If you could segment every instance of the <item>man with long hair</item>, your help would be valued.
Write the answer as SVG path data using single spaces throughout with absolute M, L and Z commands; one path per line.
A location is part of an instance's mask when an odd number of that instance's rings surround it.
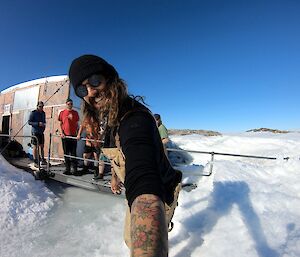
M 129 239 L 125 240 L 131 251 L 131 256 L 168 256 L 168 235 L 165 217 L 165 203 L 170 204 L 174 202 L 174 190 L 181 180 L 181 175 L 172 168 L 165 154 L 155 120 L 150 112 L 145 106 L 128 95 L 126 83 L 119 76 L 114 67 L 103 59 L 94 55 L 84 55 L 73 60 L 69 70 L 69 77 L 77 95 L 83 99 L 85 103 L 96 115 L 103 124 L 104 134 L 104 147 L 118 147 L 125 161 L 125 177 L 112 175 L 111 188 L 114 193 L 118 193 L 120 189 L 120 180 L 124 183 L 130 218 Z

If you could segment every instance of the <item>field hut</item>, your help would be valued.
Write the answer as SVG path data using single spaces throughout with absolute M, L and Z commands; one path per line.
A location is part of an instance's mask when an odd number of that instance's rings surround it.
M 68 97 L 72 98 L 74 103 L 74 108 L 80 113 L 80 99 L 75 94 L 67 76 L 52 76 L 38 79 L 18 84 L 1 91 L 0 96 L 0 122 L 2 126 L 1 133 L 9 135 L 13 137 L 17 135 L 15 139 L 22 145 L 25 152 L 28 152 L 28 144 L 32 140 L 21 136 L 31 136 L 31 127 L 28 123 L 28 119 L 31 111 L 35 109 L 38 101 L 43 101 L 45 105 L 44 108 L 46 115 L 45 144 L 45 153 L 47 156 L 49 149 L 51 158 L 56 159 L 63 159 L 63 151 L 60 137 L 56 136 L 59 130 L 59 123 L 58 118 L 59 112 L 65 108 L 65 102 Z M 50 146 L 50 134 L 53 135 Z M 4 137 L 2 137 L 2 142 L 4 141 Z

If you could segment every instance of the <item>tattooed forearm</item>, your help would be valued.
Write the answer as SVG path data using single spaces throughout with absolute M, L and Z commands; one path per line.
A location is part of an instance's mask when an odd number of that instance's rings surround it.
M 168 256 L 168 240 L 167 227 L 165 217 L 164 205 L 158 196 L 150 194 L 145 194 L 137 197 L 134 201 L 131 208 L 131 256 L 143 256 L 148 257 L 152 256 L 159 257 L 164 257 Z

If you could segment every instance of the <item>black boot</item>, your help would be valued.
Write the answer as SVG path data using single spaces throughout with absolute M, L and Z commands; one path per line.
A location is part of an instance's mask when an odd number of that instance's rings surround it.
M 88 166 L 84 165 L 82 170 L 82 174 L 88 174 L 89 172 Z
M 99 174 L 99 170 L 95 170 L 94 173 L 93 181 L 94 180 L 99 180 L 103 179 L 103 174 Z
M 44 166 L 48 164 L 47 163 L 45 159 L 43 158 L 41 162 L 39 163 Z
M 79 176 L 83 175 L 82 172 L 78 171 L 77 166 L 73 166 L 72 169 L 73 167 L 72 172 L 72 174 L 75 176 Z
M 38 168 L 39 167 L 38 162 L 38 160 L 36 159 L 34 159 L 34 167 Z
M 65 163 L 65 167 L 66 167 L 64 172 L 63 173 L 63 174 L 68 175 L 72 175 L 72 173 L 70 171 L 70 164 L 71 163 L 67 162 Z

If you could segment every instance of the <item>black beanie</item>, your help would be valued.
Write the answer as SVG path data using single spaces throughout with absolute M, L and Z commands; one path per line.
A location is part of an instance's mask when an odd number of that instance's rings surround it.
M 72 61 L 69 71 L 69 78 L 71 83 L 74 87 L 76 89 L 83 81 L 89 77 L 94 74 L 100 74 L 104 76 L 105 78 L 109 79 L 118 78 L 118 74 L 114 67 L 108 63 L 103 59 L 100 57 L 93 55 L 82 55 Z
M 154 118 L 157 120 L 162 118 L 161 117 L 159 114 L 154 114 Z

